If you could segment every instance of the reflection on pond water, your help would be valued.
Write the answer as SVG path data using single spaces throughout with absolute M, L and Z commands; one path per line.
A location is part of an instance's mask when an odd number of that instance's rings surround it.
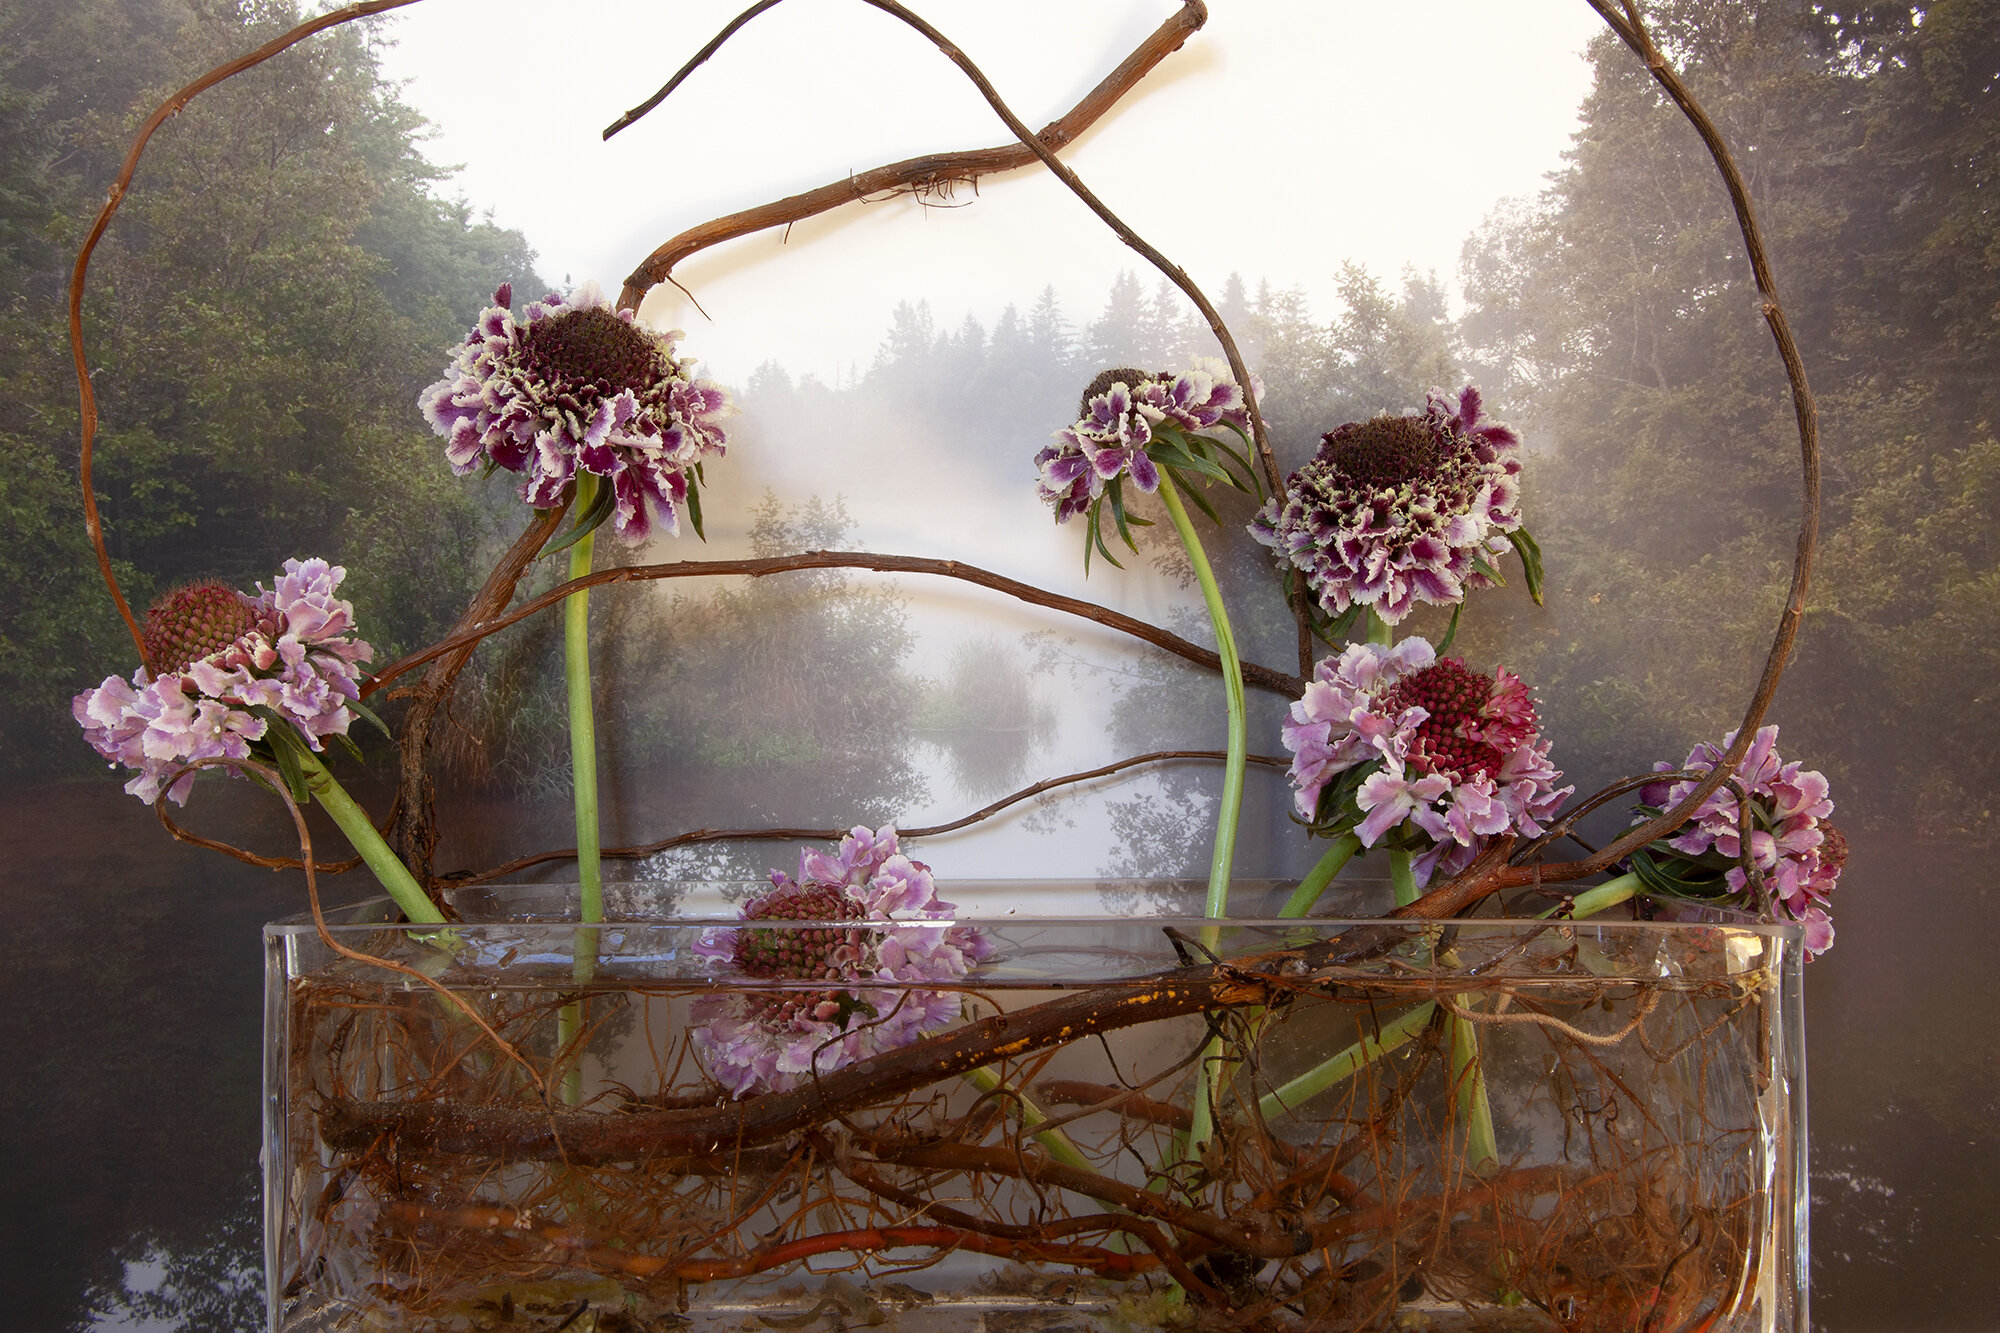
M 0 813 L 18 844 L 0 872 L 0 920 L 12 963 L 0 976 L 0 1068 L 9 1146 L 0 1175 L 0 1302 L 9 1329 L 254 1329 L 261 1312 L 256 1175 L 261 1008 L 258 926 L 300 908 L 297 879 L 235 864 L 171 842 L 113 783 L 0 793 Z M 1988 1274 L 2000 1255 L 1990 1203 L 2000 1185 L 1988 1130 L 2000 1112 L 2000 1058 L 1982 1034 L 2000 1028 L 2000 1000 L 1978 982 L 1988 958 L 1981 935 L 1962 926 L 1983 919 L 1994 898 L 1977 848 L 1941 843 L 1911 846 L 1861 836 L 1841 892 L 1841 944 L 1807 974 L 1813 1153 L 1814 1325 L 1825 1330 L 1967 1330 L 1991 1327 Z M 222 811 L 236 834 L 274 848 L 283 830 L 253 813 Z

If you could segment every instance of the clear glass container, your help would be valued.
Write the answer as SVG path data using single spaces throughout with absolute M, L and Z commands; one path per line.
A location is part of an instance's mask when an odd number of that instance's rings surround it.
M 664 1329 L 1125 1330 L 1158 1328 L 1807 1330 L 1801 949 L 1795 928 L 1743 922 L 1287 920 L 1146 915 L 1187 901 L 1186 885 L 941 884 L 984 958 L 962 980 L 859 988 L 738 975 L 728 948 L 748 885 L 625 885 L 602 926 L 576 926 L 559 889 L 483 890 L 459 901 L 467 921 L 444 928 L 381 924 L 380 905 L 345 913 L 323 939 L 308 918 L 267 927 L 266 1224 L 271 1329 Z M 708 1076 L 722 1024 L 779 1026 L 803 1006 L 858 1031 L 919 1005 L 930 1020 L 842 1064 L 839 1039 L 820 1042 L 788 1089 L 733 1097 Z M 938 923 L 865 922 L 863 952 L 908 945 Z M 757 922 L 760 942 L 811 945 L 806 924 Z M 1048 907 L 1129 901 L 1130 915 L 1060 918 Z

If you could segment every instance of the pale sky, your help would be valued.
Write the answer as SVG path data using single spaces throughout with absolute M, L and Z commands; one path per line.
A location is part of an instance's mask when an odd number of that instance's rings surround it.
M 1333 317 L 1333 278 L 1342 259 L 1360 260 L 1394 286 L 1406 264 L 1436 271 L 1452 285 L 1462 242 L 1501 199 L 1535 193 L 1568 144 L 1589 74 L 1580 52 L 1599 22 L 1582 0 L 1401 0 L 1392 6 L 1339 0 L 1214 0 L 1208 24 L 1064 157 L 1113 208 L 1216 297 L 1230 272 L 1306 289 L 1316 315 Z M 664 105 L 606 145 L 600 129 L 651 92 L 740 9 L 740 0 L 601 0 L 559 7 L 528 0 L 434 0 L 383 20 L 386 71 L 436 128 L 432 159 L 464 166 L 449 187 L 531 239 L 545 277 L 616 285 L 660 241 L 698 222 L 918 153 L 1003 143 L 1009 135 L 968 83 L 917 34 L 856 0 L 794 0 L 754 20 Z M 1118 269 L 1145 267 L 1055 181 L 1037 168 L 990 180 L 960 208 L 924 208 L 907 199 L 859 206 L 703 253 L 679 270 L 714 322 L 669 289 L 648 300 L 648 320 L 688 330 L 686 349 L 735 384 L 767 357 L 831 382 L 871 361 L 896 301 L 926 297 L 941 328 L 974 314 L 988 327 L 1009 300 L 1025 306 L 1052 283 L 1076 325 L 1094 318 Z M 1060 114 L 1172 12 L 1170 0 L 929 0 L 918 8 L 979 63 L 1024 121 L 1039 127 Z

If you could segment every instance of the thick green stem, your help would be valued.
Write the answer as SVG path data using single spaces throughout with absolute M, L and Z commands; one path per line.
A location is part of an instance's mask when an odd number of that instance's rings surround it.
M 588 589 L 571 594 L 565 601 L 565 668 L 573 776 L 573 793 L 581 922 L 591 923 L 603 921 L 597 774 L 592 683 L 590 667 Z M 595 929 L 579 928 L 573 939 L 573 978 L 582 985 L 594 977 L 599 934 Z M 571 1050 L 583 1031 L 586 1017 L 581 999 L 563 1006 L 558 1012 L 557 1037 L 558 1051 Z M 569 548 L 568 577 L 573 580 L 592 573 L 595 533 L 580 538 Z M 565 1103 L 575 1106 L 582 1096 L 581 1050 L 574 1050 L 563 1073 L 561 1091 Z M 592 473 L 578 471 L 571 513 L 588 514 L 600 483 Z
M 1260 1099 L 1260 1109 L 1265 1118 L 1272 1118 L 1300 1104 L 1306 1099 L 1347 1078 L 1369 1062 L 1407 1043 L 1429 1022 L 1436 1005 L 1427 1000 L 1382 1027 L 1376 1039 L 1365 1039 L 1333 1056 Z M 1633 896 L 1638 877 L 1627 874 L 1576 896 L 1572 901 L 1576 919 L 1590 916 Z M 1559 909 L 1553 907 L 1539 916 L 1546 918 Z M 1485 1119 L 1490 1136 L 1490 1110 Z
M 1006 1085 L 998 1073 L 989 1067 L 982 1067 L 966 1073 L 965 1078 L 983 1093 L 991 1094 L 1003 1087 L 1007 1089 L 1006 1100 L 1018 1110 L 1024 1126 L 1031 1130 L 1050 1119 L 1049 1115 L 1029 1098 Z M 1062 1129 L 1035 1131 L 1035 1136 L 1053 1159 L 1069 1166 L 1095 1171 L 1097 1166 L 1087 1158 Z
M 1159 492 L 1167 513 L 1181 539 L 1202 592 L 1215 631 L 1226 697 L 1228 723 L 1225 771 L 1204 915 L 1212 919 L 1226 915 L 1233 857 L 1241 806 L 1247 751 L 1247 719 L 1241 661 L 1223 599 L 1203 547 L 1171 478 L 1162 472 Z M 1219 1050 L 1219 1040 L 1214 1040 L 1203 1053 L 1188 1143 L 1198 1148 L 1212 1137 L 1216 1082 L 1226 1074 L 1222 1062 L 1214 1058 Z M 1219 940 L 1219 931 L 1210 927 L 1203 932 L 1203 944 L 1212 949 Z
M 1278 913 L 1281 918 L 1304 917 L 1360 847 L 1360 838 L 1350 831 L 1333 839 L 1318 863 L 1300 883 Z
M 1435 1001 L 1425 1001 L 1381 1027 L 1374 1038 L 1365 1038 L 1267 1094 L 1259 1102 L 1260 1115 L 1267 1120 L 1279 1117 L 1331 1086 L 1350 1077 L 1362 1067 L 1409 1042 L 1428 1025 L 1436 1008 Z
M 1410 851 L 1403 849 L 1391 849 L 1388 853 L 1388 863 L 1392 888 L 1398 906 L 1406 906 L 1415 902 L 1421 893 L 1415 882 Z
M 1373 645 L 1390 646 L 1394 643 L 1394 632 L 1392 626 L 1386 621 L 1371 606 L 1366 613 L 1368 628 L 1368 642 Z
M 1162 473 L 1159 495 L 1185 548 L 1214 627 L 1226 696 L 1228 721 L 1227 752 L 1205 915 L 1211 918 L 1225 916 L 1234 849 L 1240 813 L 1247 752 L 1247 722 L 1241 660 L 1221 594 L 1199 538 L 1170 477 Z
M 1640 883 L 1638 875 L 1629 872 L 1576 895 L 1570 901 L 1570 915 L 1579 918 L 1590 916 L 1630 899 L 1635 895 Z M 1561 910 L 1560 904 L 1537 914 L 1542 920 L 1553 916 Z
M 411 922 L 440 925 L 446 919 L 417 883 L 414 877 L 381 837 L 364 810 L 355 803 L 314 753 L 300 743 L 293 748 L 310 791 L 339 827 L 365 863 Z
M 565 602 L 565 664 L 572 760 L 577 858 L 581 900 L 581 921 L 592 922 L 603 920 L 600 868 L 597 772 L 588 633 L 588 589 L 571 594 Z M 568 578 L 587 577 L 593 564 L 594 537 L 591 533 L 570 547 Z M 599 481 L 592 473 L 578 472 L 571 512 L 580 515 L 589 512 Z

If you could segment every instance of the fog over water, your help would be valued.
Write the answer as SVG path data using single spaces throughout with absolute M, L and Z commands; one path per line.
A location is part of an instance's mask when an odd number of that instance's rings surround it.
M 1078 168 L 1205 285 L 1261 376 L 1281 464 L 1296 467 L 1326 429 L 1475 381 L 1528 441 L 1525 514 L 1549 557 L 1546 606 L 1511 585 L 1474 598 L 1454 651 L 1529 680 L 1561 766 L 1583 791 L 1719 738 L 1741 713 L 1776 620 L 1797 520 L 1791 407 L 1712 168 L 1637 77 L 1592 73 L 1579 7 L 1423 6 L 1395 36 L 1357 6 L 1217 5 L 1211 28 L 1075 151 Z M 1867 164 L 1829 182 L 1772 169 L 1756 178 L 1822 403 L 1829 462 L 1827 549 L 1794 670 L 1774 712 L 1786 755 L 1828 772 L 1853 852 L 1836 900 L 1839 945 L 1808 969 L 1815 1327 L 1839 1333 L 1990 1328 L 2000 1071 L 1987 945 L 1996 732 L 1984 703 L 2000 654 L 1989 518 L 2000 487 L 1989 342 L 1950 312 L 1980 267 L 1898 269 L 1894 282 L 1936 298 L 1895 324 L 1853 257 L 1866 243 L 1944 266 L 1916 233 L 1857 238 L 1822 193 L 1858 190 Z M 837 547 L 957 560 L 1107 606 L 1208 644 L 1213 635 L 1164 521 L 1084 572 L 1081 525 L 1056 526 L 1034 492 L 1031 460 L 1102 365 L 1178 366 L 1217 350 L 1188 305 L 1045 180 L 1021 172 L 939 210 L 885 202 L 701 257 L 683 271 L 713 323 L 670 294 L 647 304 L 740 400 L 728 456 L 707 467 L 705 544 L 688 535 L 600 559 L 671 561 Z M 262 922 L 303 908 L 299 882 L 174 842 L 106 775 L 1 787 L 0 1104 L 0 1324 L 16 1329 L 249 1329 L 262 1317 L 256 1188 Z M 1159 749 L 1222 745 L 1217 680 L 1110 630 L 950 578 L 820 571 L 629 585 L 593 597 L 607 845 L 644 843 L 699 826 L 939 823 L 1044 778 Z M 590 170 L 578 142 L 491 86 L 531 53 L 565 100 L 635 101 L 727 17 L 727 5 L 611 13 L 620 45 L 653 53 L 606 87 L 607 47 L 490 19 L 444 62 L 462 5 L 414 10 L 383 67 L 441 127 L 432 156 L 469 165 L 451 185 L 539 248 L 542 275 L 607 281 L 678 227 L 914 151 L 999 141 L 982 111 L 922 69 L 926 53 L 834 5 L 783 7 Z M 442 746 L 440 870 L 475 869 L 570 840 L 555 621 L 499 636 L 469 673 Z M 1186 763 L 1030 800 L 985 825 L 918 845 L 941 879 L 1196 875 L 1207 867 L 1216 767 Z M 1892 73 L 1747 31 L 1740 6 L 1688 3 L 1689 50 L 1732 74 L 1723 120 L 1768 160 L 1833 161 L 1834 108 L 1893 121 Z M 1016 34 L 973 28 L 964 41 L 1040 125 L 1171 10 L 1163 4 L 1073 15 L 1077 44 L 1030 60 Z M 1293 637 L 1244 497 L 1214 492 L 1223 527 L 1201 523 L 1249 659 L 1295 673 Z M 1313 862 L 1281 774 L 1252 770 L 1238 874 L 1293 877 Z M 283 814 L 224 781 L 203 784 L 189 818 L 201 831 L 276 853 L 289 846 Z M 758 877 L 795 860 L 792 846 L 705 844 L 610 873 Z M 850 49 L 782 106 L 755 79 L 861 32 L 895 78 Z M 1286 698 L 1252 690 L 1251 752 L 1276 755 Z M 1472 99 L 1418 119 L 1386 87 Z M 1018 26 L 1029 35 L 1072 22 L 1071 6 L 1034 6 Z M 518 521 L 499 481 L 483 502 L 502 540 Z M 1905 170 L 1948 195 L 1946 167 L 1896 161 Z M 371 810 L 388 808 L 380 772 L 354 783 Z M 1991 137 L 1991 83 L 1966 121 Z M 1627 817 L 1616 805 L 1587 829 L 1596 841 Z M 335 900 L 366 895 L 352 874 L 329 883 Z M 1972 46 L 2000 47 L 1988 17 Z

